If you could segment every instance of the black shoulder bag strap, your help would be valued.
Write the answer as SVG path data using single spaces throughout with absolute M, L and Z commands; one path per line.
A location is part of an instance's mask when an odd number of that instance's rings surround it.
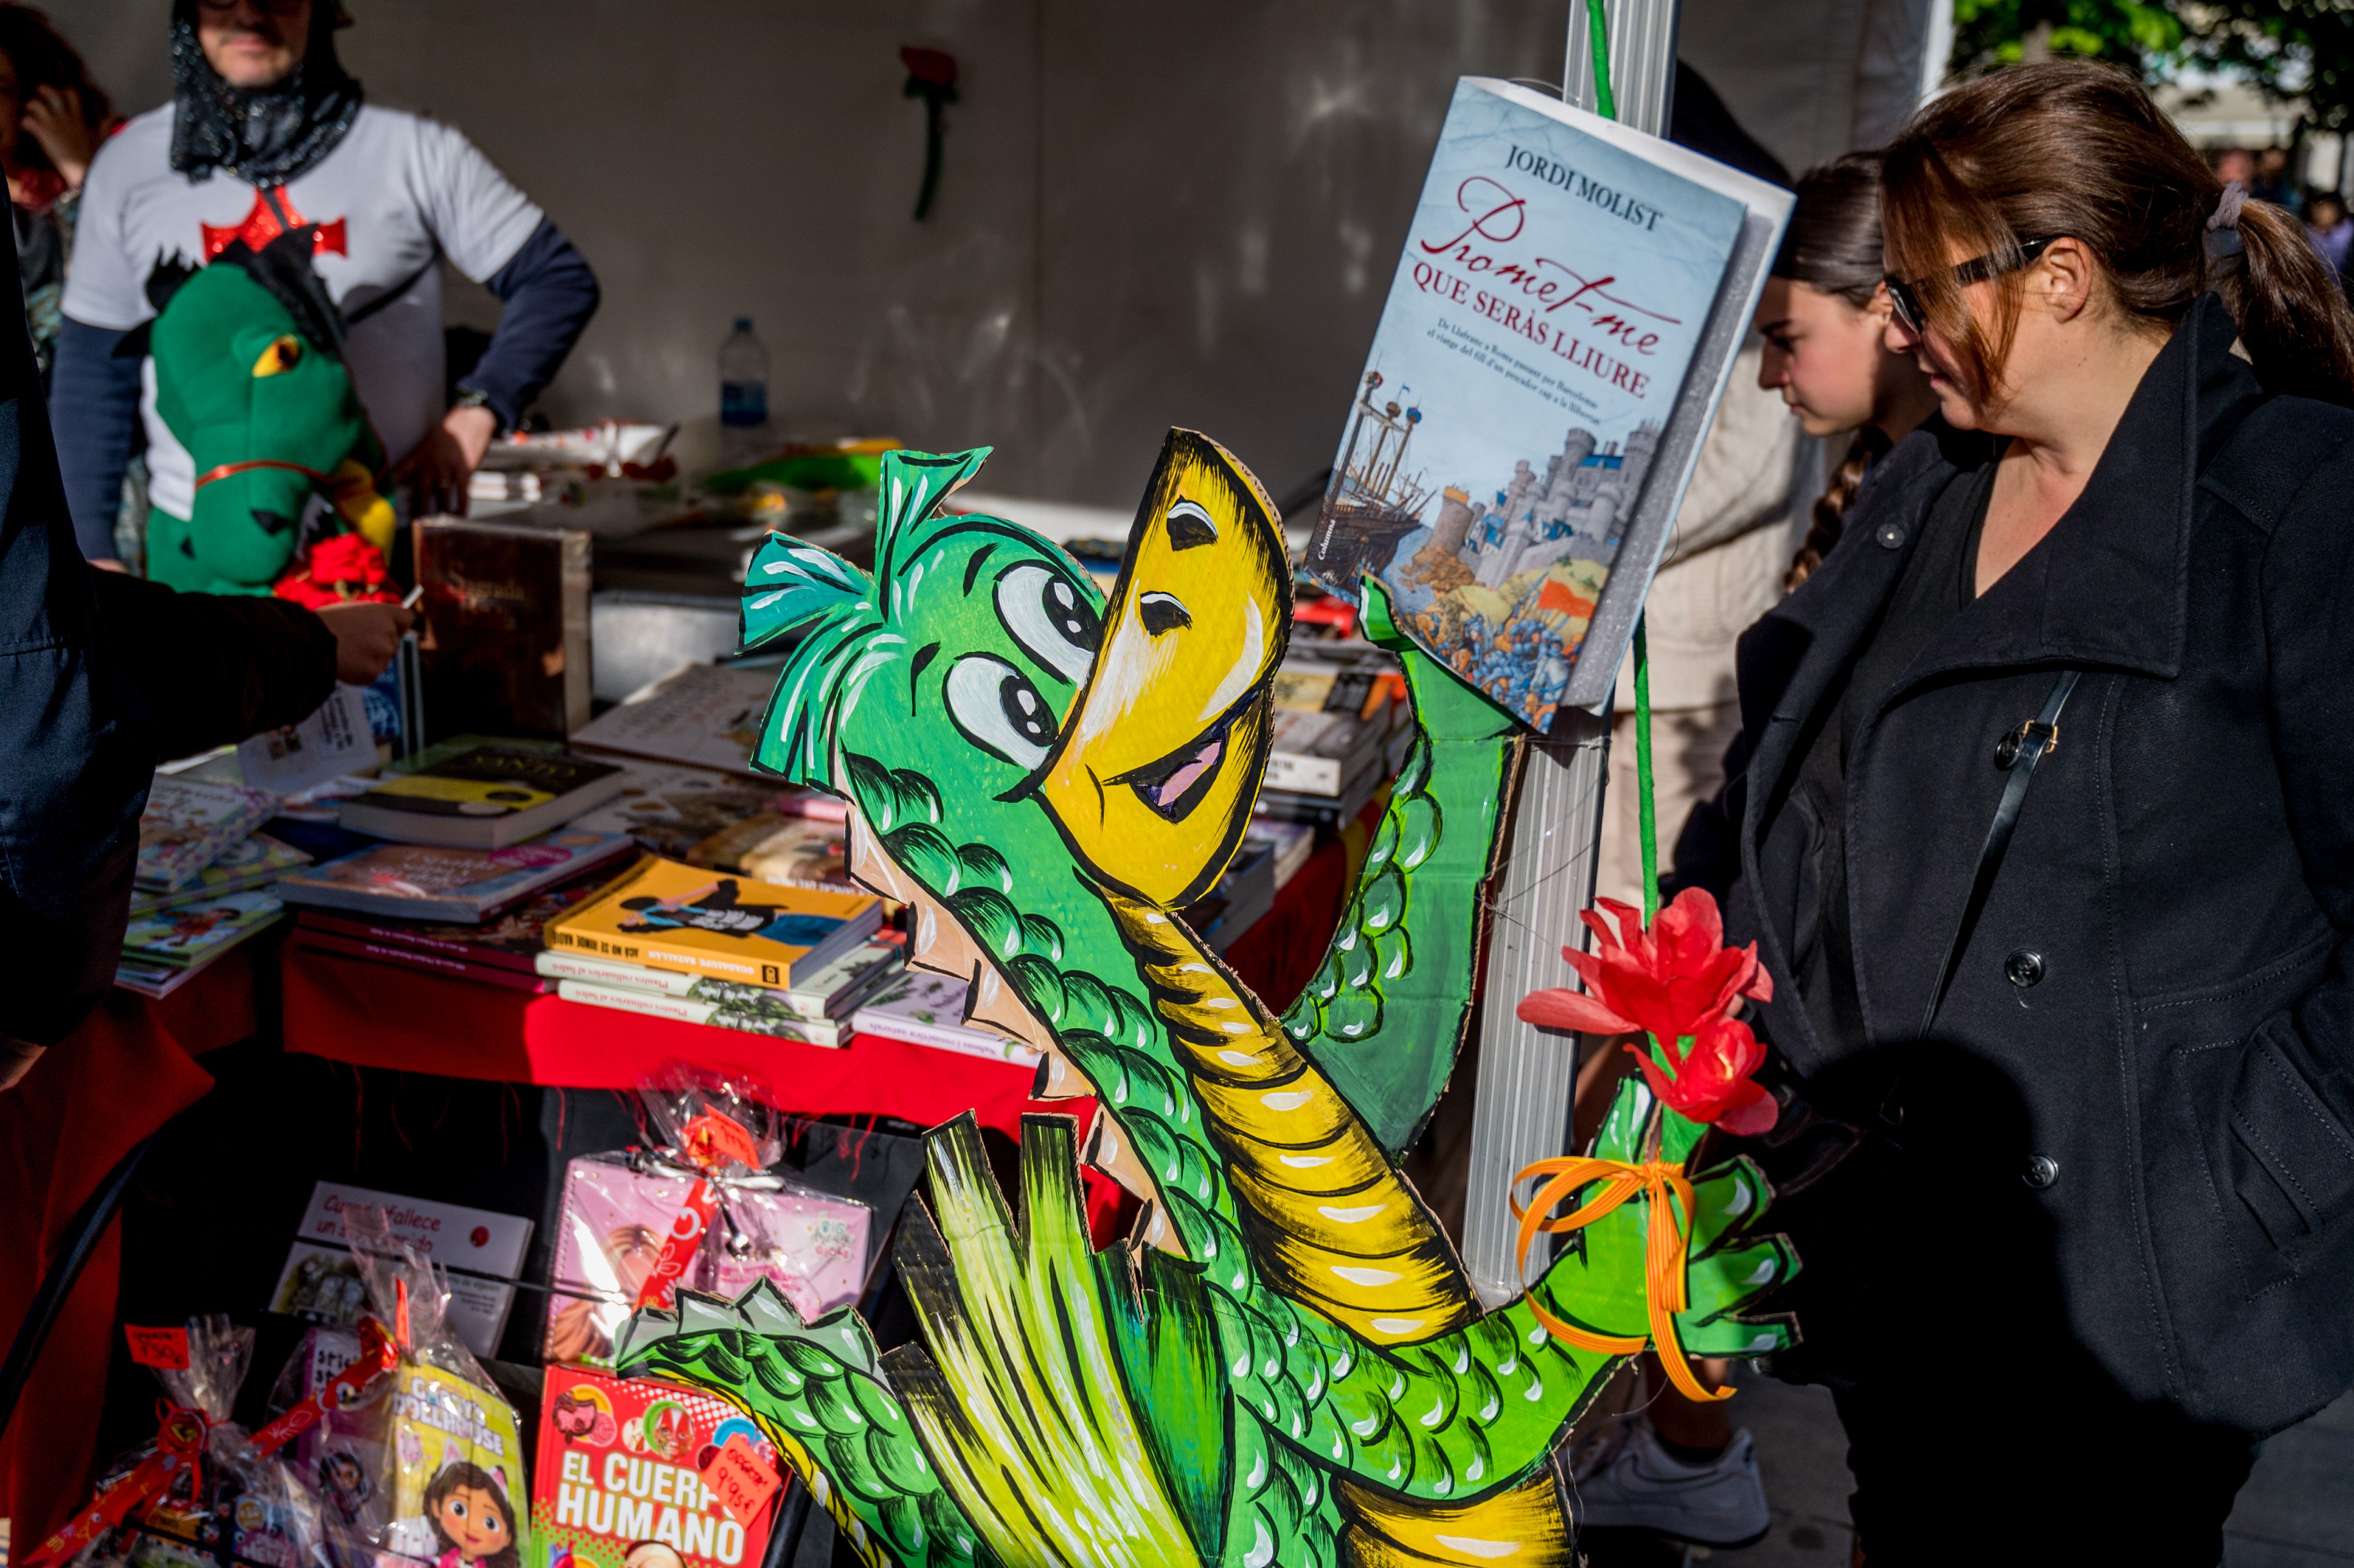
M 1997 761 L 2009 773 L 1994 816 L 1982 846 L 1967 897 L 1942 960 L 1918 1033 L 1928 1035 L 1946 994 L 1956 965 L 1968 943 L 2006 854 L 2038 763 L 2057 746 L 2059 718 L 2082 673 L 2071 670 L 2062 673 L 2037 717 L 2003 737 L 1998 747 Z

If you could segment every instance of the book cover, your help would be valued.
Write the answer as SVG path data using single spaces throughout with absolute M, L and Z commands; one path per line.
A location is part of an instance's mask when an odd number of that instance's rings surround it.
M 557 995 L 563 1001 L 833 1048 L 844 1042 L 841 1027 L 831 1021 L 808 1019 L 765 1009 L 748 1008 L 720 1001 L 701 1000 L 594 980 L 566 979 L 557 982 Z
M 764 784 L 705 768 L 634 762 L 626 766 L 623 786 L 612 799 L 575 819 L 570 825 L 593 831 L 630 833 L 648 852 L 676 860 L 684 860 L 697 844 L 751 818 L 776 815 L 789 792 L 773 781 Z
M 515 905 L 543 887 L 636 852 L 628 836 L 565 831 L 523 844 L 492 850 L 389 843 L 282 876 L 275 887 L 288 904 L 472 924 Z
M 659 969 L 578 951 L 546 950 L 535 956 L 535 972 L 550 979 L 590 981 L 790 1018 L 819 1021 L 838 1017 L 886 979 L 902 961 L 898 948 L 880 944 L 868 944 L 841 957 L 793 990 L 780 991 L 702 975 Z
M 446 518 L 423 520 L 413 529 L 420 603 L 419 649 L 425 711 L 436 736 L 467 731 L 560 739 L 588 722 L 591 703 L 590 607 L 590 540 L 587 533 Z
M 1674 146 L 1505 82 L 1467 78 L 1458 85 L 1335 457 L 1307 565 L 1328 588 L 1355 598 L 1361 575 L 1384 583 L 1402 629 L 1532 726 L 1544 729 L 1565 700 L 1612 574 L 1629 567 L 1638 606 L 1718 394 L 1731 350 L 1700 355 L 1725 316 L 1718 305 L 1732 274 L 1744 322 L 1756 239 L 1751 209 L 1763 206 L 1768 249 L 1788 196 Z M 1606 689 L 1624 638 L 1596 643 L 1610 665 L 1579 689 Z
M 851 1016 L 854 1032 L 1034 1067 L 1043 1054 L 993 1032 L 966 1023 L 970 984 L 965 980 L 910 969 L 885 986 Z
M 555 1245 L 551 1297 L 545 1351 L 551 1371 L 558 1364 L 610 1361 L 615 1329 L 623 1321 L 684 1204 L 694 1178 L 653 1170 L 631 1171 L 625 1154 L 578 1156 L 567 1163 Z M 712 1225 L 679 1285 L 732 1299 L 762 1277 L 774 1281 L 807 1322 L 854 1300 L 864 1280 L 873 1213 L 865 1203 L 796 1186 L 778 1192 L 737 1185 L 728 1189 L 725 1222 Z M 737 1245 L 726 1245 L 732 1225 Z
M 350 1252 L 343 1216 L 353 1208 L 378 1211 L 393 1236 L 437 1264 L 472 1271 L 447 1277 L 451 1295 L 445 1319 L 477 1356 L 493 1357 L 515 1295 L 514 1286 L 475 1277 L 492 1274 L 508 1281 L 520 1277 L 534 1221 L 452 1203 L 435 1202 L 323 1181 L 315 1183 L 268 1309 L 326 1324 L 352 1328 L 366 1305 L 365 1292 Z
M 299 909 L 295 916 L 298 930 L 425 952 L 440 959 L 480 968 L 496 968 L 527 977 L 535 973 L 535 959 L 545 945 L 545 922 L 600 891 L 622 868 L 629 853 L 625 851 L 528 895 L 519 902 L 476 923 L 376 916 L 312 906 Z M 583 830 L 567 829 L 567 837 Z
M 599 896 L 550 923 L 546 932 L 550 948 L 587 952 L 631 962 L 787 991 L 804 982 L 840 953 L 863 943 L 880 923 L 880 900 L 868 894 L 787 887 L 650 856 Z
M 122 943 L 122 956 L 144 963 L 179 968 L 202 963 L 252 936 L 280 919 L 283 907 L 275 889 L 253 889 L 224 895 L 175 908 L 158 911 L 130 920 Z
M 684 857 L 692 863 L 737 871 L 769 883 L 826 889 L 852 889 L 846 861 L 846 823 L 766 811 L 732 825 L 695 844 Z
M 774 668 L 698 665 L 687 667 L 635 694 L 573 735 L 577 746 L 755 777 L 749 762 L 777 680 Z
M 172 893 L 188 885 L 198 874 L 270 818 L 276 807 L 276 798 L 268 792 L 222 781 L 159 773 L 154 779 L 142 817 L 134 877 L 138 888 Z
M 1317 836 L 1314 828 L 1305 824 L 1278 821 L 1264 817 L 1255 817 L 1248 830 L 1249 837 L 1267 840 L 1275 851 L 1275 885 L 1279 890 L 1288 883 L 1307 863 L 1316 849 Z
M 736 1519 L 700 1478 L 719 1449 L 738 1438 L 781 1484 L 788 1475 L 773 1445 L 744 1413 L 724 1400 L 649 1380 L 615 1378 L 588 1369 L 550 1366 L 545 1377 L 530 1508 L 536 1563 L 587 1568 L 759 1568 L 786 1488 L 782 1486 L 748 1521 Z
M 266 885 L 288 871 L 311 863 L 312 856 L 269 834 L 257 832 L 228 850 L 175 893 L 134 894 L 129 911 L 133 918 L 158 910 Z
M 1338 795 L 1344 781 L 1362 770 L 1386 736 L 1386 726 L 1348 711 L 1309 711 L 1278 708 L 1273 715 L 1269 757 L 1263 787 L 1315 794 Z
M 384 779 L 344 805 L 339 819 L 345 828 L 405 842 L 500 848 L 581 813 L 610 798 L 622 787 L 623 769 L 611 763 L 519 746 L 482 745 L 415 771 Z

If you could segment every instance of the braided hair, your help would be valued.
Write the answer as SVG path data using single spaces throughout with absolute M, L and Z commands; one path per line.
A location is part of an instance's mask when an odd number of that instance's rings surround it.
M 1840 298 L 1860 312 L 1871 304 L 1882 282 L 1881 159 L 1877 153 L 1850 153 L 1809 168 L 1798 180 L 1791 219 L 1772 269 L 1772 274 Z M 1795 590 L 1817 568 L 1840 536 L 1845 514 L 1869 466 L 1890 450 L 1892 443 L 1877 428 L 1867 425 L 1858 430 L 1823 493 L 1815 501 L 1809 530 L 1785 576 L 1785 590 Z

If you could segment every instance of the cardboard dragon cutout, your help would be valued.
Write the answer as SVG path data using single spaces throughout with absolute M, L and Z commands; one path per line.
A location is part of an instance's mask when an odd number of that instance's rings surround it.
M 752 560 L 742 607 L 748 645 L 801 631 L 764 722 L 760 765 L 848 800 L 853 874 L 912 908 L 911 962 L 971 980 L 972 1016 L 1044 1052 L 1042 1096 L 1098 1097 L 1086 1155 L 1143 1198 L 1134 1245 L 1095 1253 L 1080 1216 L 1073 1123 L 1043 1115 L 1024 1121 L 1018 1211 L 998 1192 L 970 1116 L 930 1135 L 930 1211 L 911 1208 L 897 1249 L 923 1340 L 885 1353 L 849 1311 L 807 1324 L 766 1284 L 734 1303 L 682 1292 L 676 1310 L 639 1312 L 620 1335 L 621 1368 L 723 1393 L 754 1416 L 871 1564 L 1548 1564 L 1571 1561 L 1569 1521 L 1549 1457 L 1624 1356 L 1657 1338 L 1693 1353 L 1760 1354 L 1790 1342 L 1789 1325 L 1743 1309 L 1797 1266 L 1785 1241 L 1751 1233 L 1770 1194 L 1745 1160 L 1692 1178 L 1627 1179 L 1523 1298 L 1483 1312 L 1450 1244 L 1395 1163 L 1443 1089 L 1470 1011 L 1483 908 L 1522 751 L 1513 721 L 1394 630 L 1379 585 L 1366 585 L 1366 624 L 1405 663 L 1418 731 L 1324 965 L 1288 1014 L 1270 1014 L 1169 911 L 1208 888 L 1243 835 L 1268 752 L 1271 682 L 1289 633 L 1290 572 L 1274 511 L 1254 478 L 1213 441 L 1182 430 L 1168 439 L 1108 601 L 1055 546 L 1010 522 L 938 510 L 987 453 L 886 458 L 874 577 L 818 548 L 772 536 Z M 1681 1161 L 1700 1132 L 1630 1078 L 1593 1152 L 1634 1172 Z

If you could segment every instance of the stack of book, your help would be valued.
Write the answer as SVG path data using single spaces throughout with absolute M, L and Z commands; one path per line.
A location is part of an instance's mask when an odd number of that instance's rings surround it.
M 565 843 L 577 834 L 567 832 L 511 852 L 462 851 L 387 845 L 323 867 L 289 899 L 305 905 L 295 912 L 294 945 L 299 948 L 532 992 L 553 992 L 556 984 L 536 970 L 546 923 L 601 891 L 635 849 L 622 835 L 578 834 L 579 845 Z M 519 858 L 543 859 L 540 850 L 563 851 L 567 858 L 538 865 L 516 864 Z M 419 912 L 457 908 L 456 919 Z
M 897 968 L 898 949 L 873 940 L 882 923 L 881 901 L 871 895 L 766 882 L 651 856 L 597 895 L 548 923 L 536 972 L 557 981 L 558 996 L 577 1002 L 832 1046 L 844 1044 L 843 1016 Z
M 271 885 L 280 876 L 309 863 L 309 855 L 256 829 L 276 812 L 277 796 L 228 782 L 165 774 L 155 777 L 142 820 L 131 914 L 116 973 L 116 985 L 153 998 L 167 995 L 230 949 L 278 920 L 282 907 Z
M 1278 848 L 1274 841 L 1249 833 L 1209 894 L 1180 912 L 1182 917 L 1212 949 L 1223 952 L 1271 910 L 1278 886 L 1276 877 Z
M 1368 645 L 1320 647 L 1313 657 L 1287 658 L 1275 681 L 1274 737 L 1257 812 L 1265 819 L 1314 828 L 1340 828 L 1351 821 L 1402 763 L 1412 728 L 1402 678 L 1384 654 Z
M 1040 1054 L 1001 1034 L 967 1023 L 970 983 L 960 979 L 909 969 L 898 974 L 851 1014 L 852 1032 L 1035 1068 Z
M 339 810 L 339 824 L 347 831 L 405 843 L 488 850 L 507 848 L 573 821 L 619 794 L 626 779 L 621 766 L 572 756 L 561 750 L 522 744 L 485 742 L 469 747 L 417 769 L 377 780 L 371 789 L 345 800 Z

